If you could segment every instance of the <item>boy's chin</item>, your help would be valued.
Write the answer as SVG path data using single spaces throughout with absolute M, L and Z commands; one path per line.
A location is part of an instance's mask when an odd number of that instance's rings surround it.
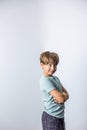
M 54 73 L 49 73 L 49 76 L 52 76 L 53 74 Z

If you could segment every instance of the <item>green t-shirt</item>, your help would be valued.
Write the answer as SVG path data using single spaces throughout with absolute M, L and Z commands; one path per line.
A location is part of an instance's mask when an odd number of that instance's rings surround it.
M 55 103 L 53 98 L 50 94 L 49 92 L 55 89 L 56 89 L 60 92 L 62 92 L 62 83 L 61 85 L 60 81 L 57 76 L 52 76 L 46 77 L 48 76 L 42 76 L 40 80 L 40 88 L 42 96 L 42 97 L 44 104 L 44 111 L 48 113 L 48 114 L 58 118 L 63 118 L 64 116 L 64 107 L 65 109 L 64 104 L 56 103 Z

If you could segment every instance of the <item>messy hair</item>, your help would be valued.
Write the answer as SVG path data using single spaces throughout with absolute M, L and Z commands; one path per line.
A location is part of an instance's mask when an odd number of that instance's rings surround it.
M 55 65 L 57 65 L 59 62 L 59 57 L 57 53 L 48 51 L 44 51 L 46 52 L 42 52 L 40 55 L 40 63 L 47 64 L 51 62 Z

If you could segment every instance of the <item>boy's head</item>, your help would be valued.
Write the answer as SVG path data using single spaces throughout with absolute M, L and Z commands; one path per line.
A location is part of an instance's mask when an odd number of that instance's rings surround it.
M 57 65 L 59 62 L 59 57 L 57 53 L 48 51 L 44 51 L 46 52 L 41 53 L 40 58 L 40 63 L 46 64 L 51 63 L 55 65 Z
M 51 76 L 56 70 L 57 69 L 57 65 L 59 62 L 59 57 L 57 53 L 48 51 L 44 51 L 46 52 L 41 53 L 40 58 L 40 63 L 45 75 L 47 76 Z

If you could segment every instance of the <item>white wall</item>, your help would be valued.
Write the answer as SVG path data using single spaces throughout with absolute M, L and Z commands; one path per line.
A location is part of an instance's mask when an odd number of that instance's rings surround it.
M 60 2 L 55 0 L 37 1 L 32 0 L 28 1 L 9 1 L 11 0 L 5 1 L 0 1 L 0 130 L 41 130 L 41 122 L 40 118 L 42 111 L 42 107 L 43 107 L 40 93 L 39 84 L 39 79 L 41 75 L 41 70 L 39 64 L 39 55 L 42 51 L 47 50 L 55 51 L 59 54 L 60 58 L 60 62 L 58 66 L 58 70 L 56 73 L 59 77 L 64 86 L 68 89 L 71 98 L 67 101 L 66 105 L 65 118 L 67 130 L 86 130 L 87 128 L 86 120 L 87 114 L 86 115 L 87 102 L 85 101 L 87 88 L 86 87 L 86 79 L 87 75 L 86 68 L 87 62 L 86 58 L 87 52 L 87 46 L 86 44 L 87 40 L 86 36 L 87 30 L 87 4 L 85 1 L 69 2 L 70 1 L 64 2 L 65 1 Z
M 41 4 L 43 9 L 42 12 L 42 30 L 43 35 L 42 38 L 43 50 L 46 50 L 55 51 L 59 54 L 60 58 L 60 62 L 58 66 L 58 70 L 56 73 L 59 77 L 64 86 L 66 87 L 69 92 L 71 98 L 67 101 L 66 105 L 65 116 L 66 126 L 67 130 L 87 130 L 87 125 L 86 121 L 87 115 L 86 111 L 87 107 L 86 96 L 87 87 L 86 89 L 87 71 L 87 57 L 86 59 L 87 51 L 87 4 L 85 1 L 73 2 L 66 2 L 62 1 L 62 2 L 57 1 L 53 0 L 55 1 L 47 1 Z
M 39 14 L 39 6 L 38 2 L 29 1 L 13 1 L 0 1 L 0 130 L 39 130 L 41 126 L 40 118 L 42 106 L 41 103 L 41 99 L 39 85 L 39 80 L 41 72 L 40 70 L 39 61 L 39 55 L 41 51 L 40 38 L 39 39 L 40 32 L 40 28 L 39 23 L 40 25 Z

